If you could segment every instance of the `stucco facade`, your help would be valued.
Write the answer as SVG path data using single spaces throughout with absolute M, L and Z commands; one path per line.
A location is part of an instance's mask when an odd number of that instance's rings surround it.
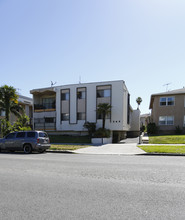
M 185 132 L 185 88 L 177 90 L 175 90 L 163 93 L 155 94 L 154 93 L 151 97 L 150 106 L 151 111 L 152 109 L 151 116 L 151 120 L 158 126 L 160 134 L 161 133 L 167 134 L 170 133 L 175 133 L 178 127 L 180 128 L 182 132 Z
M 48 88 L 36 89 L 31 90 L 30 93 L 33 94 L 34 110 L 33 116 L 34 120 L 34 129 L 43 129 L 47 131 L 55 131 L 60 132 L 64 134 L 73 133 L 84 134 L 88 132 L 83 126 L 86 121 L 96 123 L 96 128 L 102 127 L 102 119 L 99 119 L 96 110 L 99 103 L 107 103 L 112 106 L 111 113 L 106 120 L 105 127 L 113 131 L 120 131 L 125 133 L 130 130 L 130 110 L 129 93 L 127 89 L 124 81 L 119 80 L 117 81 L 113 81 L 92 83 L 88 83 L 57 86 Z

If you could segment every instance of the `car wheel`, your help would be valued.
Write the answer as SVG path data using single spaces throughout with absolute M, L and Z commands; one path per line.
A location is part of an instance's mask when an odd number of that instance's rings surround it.
M 29 154 L 32 152 L 32 148 L 30 144 L 25 144 L 23 148 L 24 152 L 24 153 Z

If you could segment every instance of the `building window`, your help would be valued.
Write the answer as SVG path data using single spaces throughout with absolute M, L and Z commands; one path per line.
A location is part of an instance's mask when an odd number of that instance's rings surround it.
M 80 99 L 85 99 L 86 97 L 85 96 L 86 92 L 84 91 L 78 91 L 77 94 L 77 98 Z
M 52 117 L 49 117 L 45 118 L 45 123 L 54 123 L 54 118 Z
M 69 113 L 62 113 L 61 116 L 61 120 L 64 121 L 69 121 Z
M 185 127 L 185 115 L 184 118 L 183 127 Z
M 103 89 L 105 90 L 101 89 L 103 90 L 97 90 L 97 98 L 108 97 L 110 97 L 111 93 L 111 90 L 109 89 Z
M 173 97 L 161 97 L 160 100 L 160 106 L 173 106 L 175 102 L 175 98 Z
M 174 116 L 160 116 L 159 119 L 159 125 L 174 125 Z
M 78 112 L 80 113 L 77 113 L 77 120 L 85 120 L 86 116 L 86 114 L 82 112 Z
M 69 92 L 65 93 L 62 93 L 61 96 L 61 100 L 69 100 Z
M 43 98 L 42 101 L 44 109 L 55 109 L 55 98 Z

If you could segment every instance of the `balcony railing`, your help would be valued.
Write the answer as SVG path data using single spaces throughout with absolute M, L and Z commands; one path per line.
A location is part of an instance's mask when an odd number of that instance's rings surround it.
M 47 103 L 49 104 L 42 105 L 38 104 L 34 104 L 34 110 L 37 111 L 55 111 L 56 109 L 56 104 L 54 103 Z

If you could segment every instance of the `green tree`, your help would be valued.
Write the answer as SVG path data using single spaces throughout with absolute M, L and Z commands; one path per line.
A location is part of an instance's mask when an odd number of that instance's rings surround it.
M 97 113 L 101 115 L 102 119 L 102 128 L 104 131 L 105 127 L 105 120 L 107 115 L 111 113 L 111 105 L 107 103 L 100 103 L 97 108 Z
M 136 100 L 136 101 L 138 105 L 138 110 L 139 108 L 140 103 L 141 105 L 142 100 L 141 96 L 140 98 L 139 96 Z
M 16 116 L 20 117 L 19 116 L 21 115 L 20 110 L 22 110 L 22 108 L 18 103 L 18 96 L 14 87 L 6 85 L 0 87 L 0 110 L 1 110 L 5 111 L 5 115 L 6 121 L 9 121 L 10 113 L 11 112 Z
M 26 115 L 24 109 L 22 115 L 19 116 L 14 124 L 13 123 L 12 130 L 14 131 L 27 130 L 31 130 L 31 128 L 29 126 L 29 117 Z
M 9 121 L 8 121 L 5 119 L 0 119 L 0 123 L 1 133 L 2 137 L 6 136 L 8 134 L 12 131 L 12 126 Z

